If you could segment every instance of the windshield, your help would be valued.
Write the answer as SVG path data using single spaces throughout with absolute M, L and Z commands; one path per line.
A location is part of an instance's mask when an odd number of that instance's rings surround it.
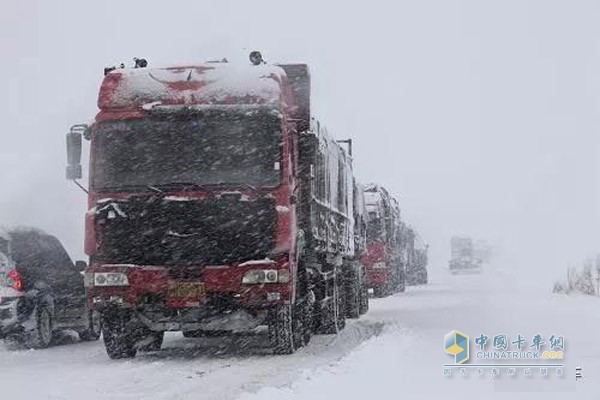
M 97 190 L 145 186 L 155 186 L 177 184 L 210 185 L 231 185 L 276 186 L 280 181 L 280 167 L 281 119 L 271 111 L 257 110 L 249 112 L 229 111 L 213 111 L 191 117 L 172 114 L 167 118 L 140 119 L 105 122 L 99 125 L 95 138 L 93 187 Z

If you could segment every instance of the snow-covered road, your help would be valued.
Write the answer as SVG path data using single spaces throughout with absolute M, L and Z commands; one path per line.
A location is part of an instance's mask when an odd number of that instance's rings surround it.
M 571 297 L 552 295 L 545 289 L 539 290 L 518 284 L 518 278 L 496 269 L 480 275 L 454 276 L 443 274 L 438 281 L 427 287 L 409 288 L 407 292 L 385 299 L 372 300 L 370 313 L 356 322 L 352 320 L 340 336 L 315 336 L 308 347 L 291 356 L 270 356 L 263 337 L 238 337 L 223 339 L 185 339 L 179 334 L 169 334 L 162 351 L 139 355 L 135 360 L 113 362 L 107 358 L 101 342 L 79 343 L 69 335 L 64 336 L 61 344 L 42 351 L 0 349 L 0 398 L 21 399 L 236 399 L 349 399 L 490 398 L 600 398 L 600 347 L 596 332 L 600 326 L 600 300 L 592 297 Z M 443 376 L 443 365 L 453 359 L 442 351 L 443 335 L 454 328 L 475 337 L 482 333 L 490 336 L 503 333 L 513 336 L 521 334 L 529 339 L 538 332 L 547 338 L 552 334 L 565 336 L 565 374 L 563 378 L 533 376 L 499 377 L 493 381 L 485 374 L 480 377 L 471 372 L 466 376 L 458 376 L 458 369 L 451 378 Z M 583 383 L 575 383 L 575 366 L 584 367 Z M 539 391 L 563 391 L 555 396 Z

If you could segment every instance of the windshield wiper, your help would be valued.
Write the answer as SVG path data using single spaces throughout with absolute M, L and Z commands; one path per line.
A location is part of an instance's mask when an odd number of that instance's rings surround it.
M 257 190 L 257 187 L 253 185 L 246 183 L 214 183 L 212 184 L 206 185 L 212 187 L 237 189 L 242 188 L 253 190 Z
M 167 184 L 161 185 L 157 185 L 158 188 L 167 188 L 174 189 L 172 188 L 182 187 L 186 188 L 191 187 L 199 189 L 205 189 L 212 188 L 210 189 L 219 188 L 231 189 L 233 190 L 242 188 L 247 189 L 253 190 L 257 190 L 257 187 L 251 184 L 245 183 L 227 183 L 223 182 L 219 183 L 207 183 L 203 184 L 191 182 L 175 182 Z
M 247 183 L 209 183 L 203 184 L 192 182 L 169 182 L 171 183 L 159 184 L 138 184 L 134 185 L 112 186 L 101 187 L 95 190 L 102 191 L 113 191 L 117 192 L 122 191 L 134 191 L 141 190 L 145 188 L 157 193 L 163 194 L 167 191 L 172 190 L 181 190 L 185 191 L 191 189 L 191 188 L 204 190 L 210 188 L 222 188 L 235 190 L 236 189 L 240 189 L 258 190 L 257 186 Z
M 163 194 L 164 191 L 155 186 L 151 185 L 141 184 L 142 185 L 135 184 L 137 185 L 110 186 L 105 186 L 98 188 L 93 189 L 96 191 L 101 191 L 116 192 L 125 191 L 127 192 L 143 190 L 144 188 L 149 189 L 154 192 Z
M 160 191 L 161 187 L 162 189 L 171 190 L 186 190 L 190 188 L 203 189 L 203 185 L 197 183 L 191 182 L 169 182 L 171 183 L 155 185 Z
M 164 191 L 154 186 L 150 185 L 145 185 L 145 186 L 153 191 L 158 192 L 156 193 L 164 194 Z

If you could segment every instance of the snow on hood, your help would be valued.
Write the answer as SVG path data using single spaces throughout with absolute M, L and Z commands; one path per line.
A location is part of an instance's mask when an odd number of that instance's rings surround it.
M 112 108 L 138 106 L 147 108 L 160 103 L 165 104 L 192 104 L 231 103 L 233 97 L 248 103 L 275 104 L 282 100 L 281 83 L 285 76 L 284 69 L 273 65 L 252 65 L 228 63 L 211 64 L 153 69 L 143 68 L 112 71 L 105 79 L 102 85 L 99 102 L 100 108 Z

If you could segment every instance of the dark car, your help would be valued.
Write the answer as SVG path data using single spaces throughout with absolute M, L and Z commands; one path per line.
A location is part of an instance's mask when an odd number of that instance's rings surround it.
M 85 262 L 73 262 L 57 238 L 38 230 L 21 228 L 9 231 L 0 231 L 0 338 L 10 337 L 18 340 L 29 347 L 40 348 L 47 347 L 51 342 L 53 333 L 62 329 L 71 329 L 77 331 L 82 340 L 98 340 L 101 330 L 99 314 L 88 311 L 86 304 L 83 273 Z

